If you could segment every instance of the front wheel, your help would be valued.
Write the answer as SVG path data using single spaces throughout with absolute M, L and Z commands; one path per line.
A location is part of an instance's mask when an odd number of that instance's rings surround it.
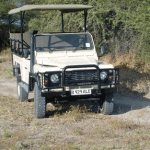
M 35 84 L 34 99 L 35 112 L 35 116 L 38 118 L 44 118 L 46 114 L 46 98 L 41 96 L 41 91 L 38 86 L 37 81 Z
M 102 114 L 107 115 L 112 114 L 114 106 L 113 101 L 113 93 L 108 93 L 104 95 L 103 95 L 101 100 L 100 103 L 100 109 Z

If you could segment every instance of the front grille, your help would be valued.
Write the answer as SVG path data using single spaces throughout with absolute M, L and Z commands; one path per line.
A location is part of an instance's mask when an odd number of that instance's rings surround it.
M 77 85 L 88 85 L 97 84 L 98 82 L 98 70 L 74 70 L 72 71 L 65 71 L 65 84 L 66 86 Z

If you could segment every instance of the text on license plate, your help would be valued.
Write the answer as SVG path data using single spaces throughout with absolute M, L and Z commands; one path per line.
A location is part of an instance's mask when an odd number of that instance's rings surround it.
M 91 94 L 91 89 L 71 89 L 71 95 L 86 95 Z

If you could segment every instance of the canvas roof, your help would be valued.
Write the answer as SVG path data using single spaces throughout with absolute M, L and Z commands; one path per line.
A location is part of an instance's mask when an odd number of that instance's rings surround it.
M 25 5 L 19 8 L 13 9 L 8 12 L 8 14 L 13 14 L 23 11 L 38 11 L 42 10 L 40 11 L 49 10 L 58 10 L 62 11 L 66 13 L 67 12 L 74 12 L 78 11 L 87 10 L 93 8 L 92 6 L 86 5 L 70 4 L 62 4 L 60 5 Z

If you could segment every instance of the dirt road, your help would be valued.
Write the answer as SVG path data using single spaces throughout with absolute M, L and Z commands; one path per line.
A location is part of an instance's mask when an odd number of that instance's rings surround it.
M 17 101 L 16 79 L 13 77 L 5 78 L 0 75 L 0 149 L 13 149 L 11 150 L 28 149 L 30 150 L 35 149 L 42 149 L 40 150 L 51 149 L 57 150 L 64 149 L 68 150 L 73 149 L 91 149 L 89 150 L 98 149 L 104 149 L 108 150 L 113 149 L 145 149 L 150 150 L 150 127 L 149 129 L 150 121 L 149 117 L 150 111 L 150 107 L 149 93 L 145 96 L 135 92 L 129 92 L 129 90 L 125 90 L 114 94 L 114 111 L 112 115 L 102 115 L 98 113 L 89 113 L 82 110 L 81 114 L 77 108 L 63 112 L 58 110 L 58 111 L 53 110 L 48 105 L 47 117 L 43 119 L 39 119 L 35 118 L 34 113 L 34 101 L 28 102 L 29 101 L 21 102 Z M 96 102 L 91 103 L 92 107 L 97 107 Z M 32 98 L 33 94 L 29 96 Z
M 114 94 L 114 111 L 112 117 L 114 116 L 121 117 L 125 119 L 130 120 L 137 122 L 141 124 L 150 124 L 150 116 L 149 118 L 150 110 L 150 94 L 145 95 L 147 96 L 142 96 L 142 95 L 136 92 L 133 92 L 126 91 L 122 92 L 118 92 Z M 17 100 L 16 78 L 11 78 L 11 80 L 1 79 L 0 82 L 0 94 L 4 96 L 12 96 L 16 98 Z M 29 97 L 32 98 L 32 95 Z M 95 104 L 96 106 L 96 103 Z
M 16 82 L 14 80 L 12 81 L 0 80 L 0 94 L 4 96 L 10 96 L 17 97 L 17 93 Z

